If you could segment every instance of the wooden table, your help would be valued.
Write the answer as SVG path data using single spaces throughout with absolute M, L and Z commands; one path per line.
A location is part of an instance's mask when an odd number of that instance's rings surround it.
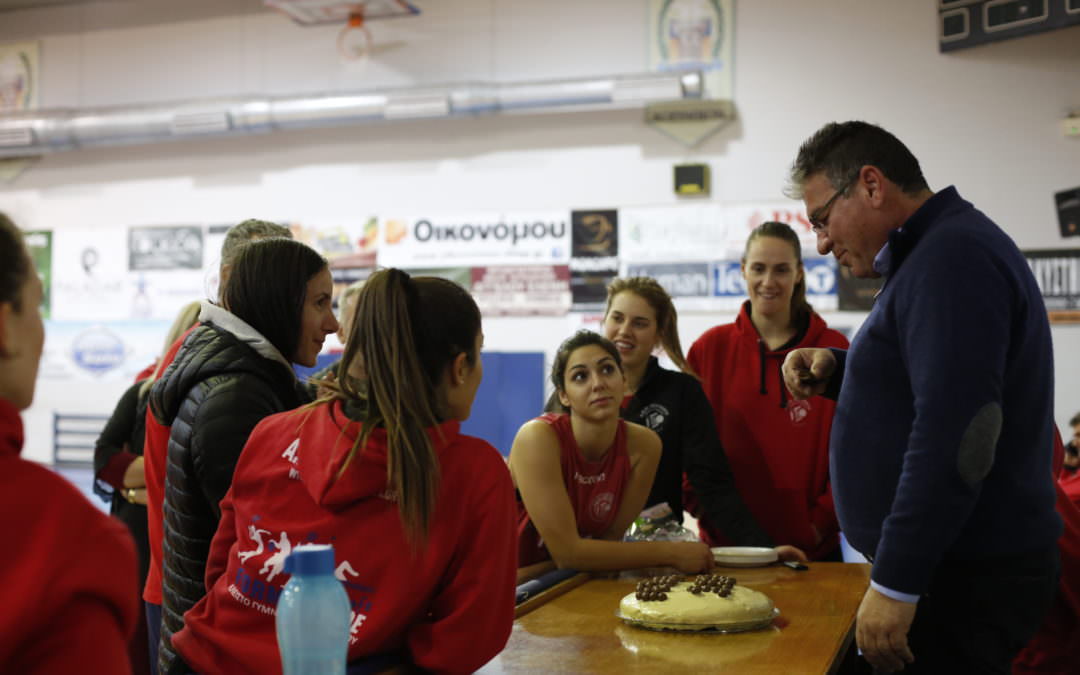
M 622 597 L 633 590 L 635 581 L 572 578 L 548 592 L 549 601 L 538 596 L 531 609 L 518 617 L 505 650 L 479 672 L 483 673 L 556 672 L 574 673 L 695 672 L 794 674 L 826 673 L 835 668 L 852 640 L 855 614 L 869 580 L 870 566 L 865 564 L 811 563 L 809 571 L 798 572 L 782 566 L 746 569 L 720 568 L 719 572 L 736 578 L 739 583 L 767 594 L 782 613 L 770 629 L 738 634 L 690 634 L 649 631 L 624 624 L 613 615 Z

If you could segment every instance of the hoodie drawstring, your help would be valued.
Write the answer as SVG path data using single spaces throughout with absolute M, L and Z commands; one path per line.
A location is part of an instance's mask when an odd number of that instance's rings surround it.
M 758 338 L 760 371 L 759 380 L 759 392 L 762 396 L 767 394 L 766 377 L 767 368 L 766 363 L 767 359 L 765 342 Z M 783 380 L 782 365 L 781 363 L 777 371 L 779 379 L 780 405 L 781 408 L 786 408 L 787 399 L 786 394 L 786 387 Z
M 759 352 L 760 374 L 760 382 L 759 393 L 763 395 L 767 394 L 766 381 L 766 353 L 764 341 L 760 339 L 758 340 Z
M 780 400 L 780 408 L 786 408 L 786 402 L 787 404 L 786 392 L 787 388 L 784 382 L 782 368 L 782 361 L 778 366 L 777 373 L 779 378 Z

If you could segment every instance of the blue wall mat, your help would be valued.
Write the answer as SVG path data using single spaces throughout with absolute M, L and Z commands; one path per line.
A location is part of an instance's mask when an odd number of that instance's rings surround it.
M 483 376 L 469 419 L 462 424 L 462 433 L 482 438 L 490 443 L 504 455 L 508 455 L 515 435 L 522 424 L 543 412 L 544 353 L 540 352 L 484 352 L 482 356 L 484 369 Z
M 470 419 L 463 423 L 461 432 L 487 440 L 504 455 L 508 455 L 515 435 L 522 424 L 543 412 L 544 353 L 540 352 L 482 352 L 484 372 L 483 378 L 474 403 Z M 319 354 L 317 365 L 312 368 L 293 366 L 302 382 L 312 373 L 323 368 L 340 358 L 340 353 Z

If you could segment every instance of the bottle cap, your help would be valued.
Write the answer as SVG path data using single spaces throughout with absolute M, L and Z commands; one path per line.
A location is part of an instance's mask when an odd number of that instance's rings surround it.
M 284 571 L 289 574 L 308 575 L 315 575 L 334 574 L 335 560 L 333 545 L 325 545 L 307 544 L 296 547 L 286 560 Z

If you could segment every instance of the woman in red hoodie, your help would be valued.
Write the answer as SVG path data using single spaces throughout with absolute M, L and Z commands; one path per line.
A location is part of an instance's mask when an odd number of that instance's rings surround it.
M 0 537 L 7 545 L 0 559 L 0 586 L 3 590 L 4 610 L 0 616 L 0 673 L 131 673 L 127 647 L 137 619 L 137 576 L 134 544 L 124 525 L 100 512 L 83 497 L 75 487 L 49 469 L 21 458 L 23 431 L 20 412 L 31 405 L 45 332 L 39 309 L 43 288 L 16 226 L 0 212 Z
M 848 341 L 841 333 L 830 329 L 806 301 L 804 272 L 799 238 L 787 224 L 768 221 L 751 231 L 741 263 L 749 297 L 734 323 L 717 326 L 705 332 L 691 347 L 687 360 L 699 377 L 714 412 L 722 446 L 727 454 L 739 493 L 756 519 L 773 540 L 791 544 L 806 552 L 812 560 L 838 555 L 838 526 L 829 483 L 828 443 L 835 402 L 821 398 L 799 401 L 789 399 L 781 374 L 781 365 L 788 351 L 803 347 L 848 347 Z M 696 512 L 704 539 L 713 546 L 730 545 L 733 540 L 704 514 Z
M 282 571 L 286 557 L 297 544 L 332 544 L 353 610 L 348 655 L 351 666 L 363 661 L 370 671 L 402 662 L 435 672 L 473 672 L 499 652 L 507 641 L 513 621 L 516 559 L 513 489 L 501 454 L 486 442 L 460 433 L 460 421 L 467 419 L 482 376 L 480 311 L 468 293 L 452 282 L 388 269 L 373 274 L 361 292 L 335 395 L 303 408 L 265 418 L 252 433 L 236 467 L 230 491 L 221 503 L 222 521 L 213 541 L 206 573 L 208 594 L 185 615 L 185 628 L 173 637 L 173 646 L 190 668 L 201 673 L 281 673 L 274 626 L 274 606 L 289 576 Z M 364 384 L 356 378 L 367 370 Z

